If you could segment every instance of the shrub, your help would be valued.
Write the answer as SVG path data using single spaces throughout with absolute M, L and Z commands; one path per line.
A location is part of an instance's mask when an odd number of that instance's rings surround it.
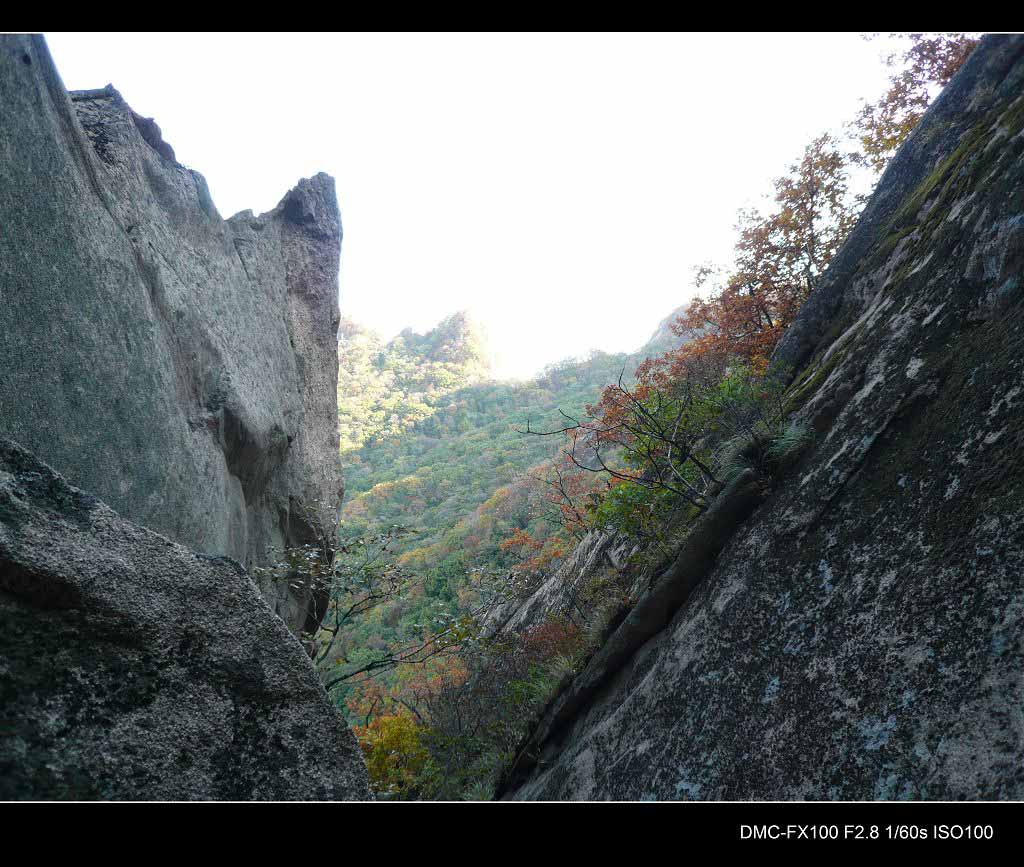
M 400 711 L 379 716 L 364 726 L 355 727 L 354 732 L 362 748 L 365 758 L 371 787 L 373 791 L 403 800 L 416 798 L 420 793 L 430 757 L 422 739 L 422 731 L 409 713 Z

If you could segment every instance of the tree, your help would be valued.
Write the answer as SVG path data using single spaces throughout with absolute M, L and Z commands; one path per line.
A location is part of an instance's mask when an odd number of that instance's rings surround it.
M 365 756 L 368 775 L 372 787 L 379 795 L 383 794 L 403 800 L 416 798 L 422 789 L 424 773 L 431 758 L 423 742 L 422 729 L 407 711 L 400 708 L 394 712 L 378 715 L 364 725 L 354 727 L 354 732 Z
M 301 635 L 328 691 L 343 684 L 404 665 L 422 665 L 436 657 L 454 652 L 459 642 L 473 632 L 476 612 L 442 619 L 431 628 L 424 628 L 415 639 L 370 652 L 359 647 L 360 654 L 350 654 L 347 639 L 351 631 L 382 606 L 409 597 L 417 587 L 421 589 L 425 580 L 410 574 L 393 559 L 392 545 L 410 531 L 400 527 L 393 527 L 369 537 L 350 538 L 332 546 L 324 534 L 316 543 L 288 549 L 276 565 L 256 569 L 258 577 L 288 584 L 292 589 L 306 591 L 315 597 L 323 596 L 328 600 L 326 613 L 316 632 Z
M 526 630 L 522 635 L 500 633 L 486 640 L 468 642 L 460 655 L 433 659 L 422 667 L 406 670 L 388 690 L 372 680 L 364 683 L 347 699 L 350 713 L 359 721 L 354 728 L 366 755 L 373 789 L 401 798 L 489 798 L 502 765 L 517 747 L 529 723 L 561 678 L 578 661 L 583 639 L 580 627 L 566 620 L 555 618 Z
M 899 69 L 891 76 L 888 89 L 878 101 L 864 105 L 854 123 L 863 151 L 858 160 L 880 174 L 894 153 L 915 127 L 938 90 L 953 77 L 979 42 L 980 33 L 909 33 L 896 35 L 910 42 L 906 50 L 889 55 L 886 59 L 887 66 Z
M 697 288 L 711 290 L 706 297 L 697 297 L 672 327 L 672 331 L 689 342 L 648 365 L 648 369 L 661 368 L 671 377 L 678 376 L 687 360 L 697 355 L 716 354 L 741 357 L 763 371 L 774 347 L 806 299 L 810 296 L 856 220 L 858 206 L 848 190 L 847 160 L 833 137 L 827 134 L 816 138 L 805 150 L 800 161 L 790 166 L 788 173 L 775 181 L 774 209 L 766 216 L 753 209 L 741 212 L 737 229 L 739 233 L 733 270 L 723 279 L 722 270 L 705 265 L 697 274 Z
M 542 515 L 550 520 L 559 529 L 558 536 L 564 535 L 574 542 L 579 543 L 590 529 L 590 514 L 600 501 L 599 486 L 594 479 L 578 467 L 570 452 L 561 454 L 547 463 L 536 468 L 530 477 L 540 490 L 539 505 Z

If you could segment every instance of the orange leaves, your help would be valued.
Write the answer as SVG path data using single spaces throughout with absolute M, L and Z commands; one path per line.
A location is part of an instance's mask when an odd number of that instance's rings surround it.
M 396 696 L 403 692 L 408 698 L 421 702 L 430 697 L 435 696 L 445 689 L 459 686 L 466 682 L 468 673 L 465 663 L 455 655 L 432 658 L 427 664 L 409 669 L 403 672 L 395 692 Z
M 544 547 L 544 541 L 534 540 L 527 531 L 518 528 L 514 528 L 510 536 L 499 544 L 499 549 L 506 552 L 516 548 L 522 548 L 537 551 Z
M 755 210 L 740 212 L 735 262 L 732 272 L 726 275 L 706 265 L 697 272 L 697 285 L 707 294 L 695 298 L 671 329 L 687 341 L 680 347 L 641 365 L 636 374 L 642 388 L 663 388 L 681 378 L 694 360 L 710 356 L 737 357 L 747 360 L 757 373 L 765 370 L 775 346 L 808 297 L 855 222 L 857 211 L 847 191 L 847 163 L 835 140 L 826 134 L 814 140 L 786 175 L 775 180 L 775 208 L 766 216 Z
M 587 512 L 593 492 L 601 484 L 598 478 L 579 469 L 572 461 L 566 452 L 538 469 L 541 473 L 532 477 L 533 481 L 542 486 L 542 498 L 548 507 L 547 512 L 562 529 L 571 536 L 578 538 L 588 531 Z M 547 547 L 530 565 L 523 564 L 522 569 L 540 568 L 566 553 L 564 540 L 557 534 L 544 540 Z
M 351 714 L 355 717 L 369 718 L 382 711 L 390 705 L 390 699 L 385 688 L 376 680 L 369 679 L 359 683 L 353 690 L 346 699 L 346 704 Z
M 877 102 L 865 105 L 853 124 L 859 132 L 863 154 L 858 159 L 868 164 L 877 172 L 881 172 L 890 158 L 918 123 L 936 88 L 946 84 L 960 68 L 978 43 L 978 34 L 962 33 L 901 34 L 910 41 L 909 48 L 901 54 L 891 55 L 886 61 L 891 67 L 902 65 L 902 69 L 891 76 L 888 90 Z
M 520 573 L 539 572 L 547 567 L 555 560 L 564 556 L 567 552 L 564 540 L 556 536 L 549 536 L 543 539 L 535 539 L 526 530 L 514 528 L 510 537 L 504 540 L 499 546 L 500 550 L 505 551 L 519 550 L 525 559 L 513 568 L 515 572 Z M 534 556 L 525 556 L 532 552 Z

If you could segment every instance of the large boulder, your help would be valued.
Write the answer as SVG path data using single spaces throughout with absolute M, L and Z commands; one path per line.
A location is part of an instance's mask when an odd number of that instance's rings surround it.
M 0 36 L 0 368 L 0 433 L 22 443 L 74 483 L 96 494 L 127 518 L 205 553 L 229 556 L 248 567 L 270 563 L 281 548 L 332 537 L 342 486 L 338 460 L 337 391 L 338 264 L 342 231 L 332 179 L 322 174 L 300 182 L 271 213 L 220 218 L 201 175 L 177 162 L 155 121 L 137 116 L 113 87 L 67 94 L 41 36 Z M 267 585 L 268 600 L 295 632 L 315 627 L 325 601 Z
M 677 564 L 677 572 L 700 566 L 686 592 L 665 608 L 661 631 L 631 631 L 628 619 L 592 663 L 548 710 L 506 782 L 505 796 L 526 799 L 1017 799 L 1024 797 L 1024 278 L 1024 37 L 986 37 L 892 162 L 850 240 L 782 343 L 777 357 L 796 373 L 787 396 L 792 413 L 816 433 L 805 456 L 749 518 L 739 522 L 716 560 Z
M 127 522 L 94 497 L 79 490 L 16 444 L 0 440 L 0 800 L 368 799 L 366 768 L 354 737 L 330 701 L 300 643 L 267 607 L 254 583 L 234 561 L 194 553 L 160 535 Z

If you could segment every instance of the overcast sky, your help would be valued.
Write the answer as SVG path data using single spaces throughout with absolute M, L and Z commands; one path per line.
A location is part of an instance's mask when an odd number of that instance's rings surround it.
M 156 118 L 179 160 L 204 174 L 221 215 L 272 209 L 297 179 L 325 170 L 336 178 L 343 226 L 341 312 L 390 336 L 407 326 L 422 332 L 456 309 L 467 309 L 486 327 L 501 376 L 528 376 L 550 362 L 596 349 L 635 350 L 665 315 L 692 295 L 692 266 L 730 254 L 736 209 L 757 202 L 812 137 L 853 117 L 862 97 L 875 98 L 884 87 L 883 44 L 848 34 L 515 35 L 417 34 L 206 35 L 53 33 L 46 35 L 58 69 L 70 90 L 114 84 L 138 113 Z

